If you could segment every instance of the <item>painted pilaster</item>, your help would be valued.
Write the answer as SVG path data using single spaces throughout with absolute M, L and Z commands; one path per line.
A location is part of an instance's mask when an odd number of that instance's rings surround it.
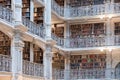
M 19 32 L 17 31 L 16 31 L 14 36 L 11 42 L 11 51 L 12 55 L 11 53 L 12 59 L 12 80 L 19 80 L 19 77 L 22 73 L 22 64 L 23 54 L 23 50 L 24 44 L 22 40 L 21 41 L 21 36 Z
M 107 79 L 111 79 L 112 75 L 113 77 L 112 72 L 112 51 L 106 51 L 106 77 Z
M 30 62 L 33 62 L 34 60 L 34 54 L 33 47 L 33 43 L 30 43 Z
M 64 75 L 65 73 L 64 80 L 70 80 L 70 56 L 66 56 L 65 61 L 65 68 Z
M 53 80 L 52 77 L 52 51 L 51 53 L 52 48 L 50 44 L 47 44 L 46 47 L 44 54 L 43 58 L 44 56 L 43 60 L 44 58 L 44 76 L 45 80 Z
M 13 17 L 14 15 L 15 25 L 21 25 L 22 23 L 22 0 L 15 0 L 14 3 L 15 5 L 13 7 L 14 11 L 13 9 L 14 14 Z
M 30 20 L 33 21 L 34 21 L 34 4 L 33 0 L 30 0 Z
M 63 24 L 65 25 L 64 30 L 64 35 L 65 41 L 64 44 L 65 42 L 64 47 L 69 47 L 69 39 L 70 35 L 69 24 L 70 23 L 66 22 Z
M 107 46 L 111 46 L 112 45 L 111 40 L 112 33 L 111 30 L 111 20 L 112 19 L 108 18 L 106 20 L 106 26 L 105 24 L 106 28 L 106 44 Z
M 44 0 L 45 4 L 44 13 L 44 25 L 46 29 L 45 28 L 46 32 L 46 40 L 51 40 L 51 0 Z

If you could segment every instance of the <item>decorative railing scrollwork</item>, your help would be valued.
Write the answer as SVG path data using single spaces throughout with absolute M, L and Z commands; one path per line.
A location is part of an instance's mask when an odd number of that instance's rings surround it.
M 23 61 L 23 74 L 30 75 L 34 76 L 43 77 L 44 71 L 43 72 L 44 68 L 43 70 L 44 66 L 42 64 L 34 63 L 33 63 L 29 61 Z
M 11 71 L 12 67 L 11 69 L 12 63 L 10 56 L 0 54 L 0 71 L 11 72 Z
M 12 10 L 8 9 L 10 8 L 3 7 L 1 4 L 0 6 L 0 19 L 2 19 L 8 22 L 12 23 Z
M 43 27 L 43 24 L 37 24 L 31 21 L 30 20 L 23 17 L 22 20 L 23 25 L 24 25 L 28 28 L 28 32 L 29 32 L 38 36 L 42 38 L 45 38 L 45 27 Z
M 110 69 L 87 69 L 73 70 L 54 70 L 53 73 L 53 77 L 55 80 L 64 79 L 66 76 L 63 75 L 67 75 L 67 78 L 68 76 L 71 80 L 84 79 L 120 79 L 120 69 L 114 69 L 108 68 Z

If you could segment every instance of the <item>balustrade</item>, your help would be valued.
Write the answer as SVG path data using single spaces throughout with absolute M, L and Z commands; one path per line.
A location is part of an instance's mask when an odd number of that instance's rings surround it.
M 70 17 L 77 17 L 90 16 L 101 15 L 105 13 L 105 5 L 100 4 L 102 5 L 93 5 L 89 6 L 75 7 L 71 7 L 69 8 L 70 14 L 69 18 Z
M 64 79 L 64 75 L 67 74 L 68 74 L 70 75 L 66 77 L 68 77 L 72 80 L 83 79 L 120 79 L 120 69 L 87 69 L 73 70 L 68 71 L 62 70 L 57 70 L 53 69 L 56 71 L 53 71 L 53 77 L 55 80 Z M 106 72 L 110 72 L 111 76 L 107 76 L 108 73 Z
M 114 13 L 120 13 L 120 3 L 115 3 L 111 5 L 111 6 L 115 7 L 112 9 L 114 9 Z
M 0 7 L 0 18 L 8 22 L 12 23 L 12 10 L 8 9 L 9 8 L 3 7 L 1 4 Z
M 116 46 L 120 45 L 120 35 L 116 35 L 113 37 L 114 41 L 114 45 Z
M 53 11 L 54 11 L 59 15 L 63 17 L 71 18 L 76 17 L 92 16 L 101 15 L 112 14 L 115 13 L 113 14 L 117 13 L 120 13 L 120 3 L 109 3 L 96 5 L 84 6 L 77 7 L 73 7 L 67 6 L 69 7 L 64 7 L 59 5 L 53 0 L 52 1 L 52 7 Z M 64 14 L 65 12 L 66 16 Z
M 34 63 L 27 61 L 23 61 L 23 74 L 30 75 L 34 76 L 43 77 L 43 73 L 44 71 L 43 70 L 44 66 L 42 64 Z
M 24 26 L 25 25 L 28 29 L 28 33 L 29 32 L 33 34 L 37 35 L 42 38 L 45 38 L 45 27 L 43 27 L 43 24 L 37 24 L 33 22 L 28 19 L 24 18 L 22 18 L 22 22 Z
M 10 56 L 5 55 L 1 55 L 0 53 L 0 71 L 11 72 L 11 64 L 12 66 L 11 62 L 12 64 Z
M 52 34 L 52 39 L 56 41 L 58 43 L 56 44 L 62 47 L 69 48 L 79 48 L 92 47 L 100 47 L 105 46 L 106 43 L 105 42 L 106 37 L 97 37 L 99 36 L 95 37 L 90 37 L 76 38 L 67 38 L 63 39 L 65 38 L 60 38 Z
M 64 79 L 64 70 L 53 69 L 52 76 L 53 74 L 53 79 L 55 80 L 60 79 Z
M 59 15 L 63 17 L 64 17 L 64 7 L 63 6 L 59 6 L 54 0 L 52 0 L 51 8 Z

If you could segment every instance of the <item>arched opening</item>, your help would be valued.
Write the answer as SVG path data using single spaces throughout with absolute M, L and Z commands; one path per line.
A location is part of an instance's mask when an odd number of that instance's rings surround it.
M 116 79 L 120 79 L 120 61 L 115 68 L 115 77 Z
M 30 60 L 30 54 L 31 52 L 29 51 L 33 51 L 33 57 L 34 55 L 33 59 L 34 57 L 33 62 L 43 64 L 43 51 L 40 47 L 35 44 L 33 44 L 32 49 L 34 50 L 30 50 L 30 44 L 32 43 L 28 42 L 25 41 L 24 43 L 25 43 L 23 50 L 23 60 L 31 61 Z
M 34 52 L 34 62 L 37 63 L 43 64 L 43 50 L 38 46 L 34 44 L 33 46 Z
M 0 5 L 5 6 L 3 7 L 11 8 L 11 0 L 0 0 Z
M 10 57 L 10 53 L 11 51 L 10 52 L 11 44 L 11 40 L 7 35 L 0 31 L 0 54 L 5 55 L 9 55 Z

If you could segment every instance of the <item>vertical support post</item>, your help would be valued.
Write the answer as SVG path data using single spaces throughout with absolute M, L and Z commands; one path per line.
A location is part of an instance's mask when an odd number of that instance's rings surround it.
M 112 71 L 112 52 L 107 50 L 106 53 L 106 77 L 107 79 L 111 79 L 112 77 L 111 73 Z
M 46 40 L 51 40 L 51 0 L 44 0 L 45 2 L 44 15 L 44 25 L 46 29 Z
M 33 21 L 34 21 L 34 4 L 33 0 L 30 0 L 30 20 Z
M 70 56 L 67 56 L 65 59 L 65 67 L 64 76 L 64 80 L 70 80 Z
M 111 46 L 112 45 L 111 40 L 111 34 L 112 36 L 111 29 L 111 19 L 109 17 L 106 21 L 106 35 L 107 33 L 106 44 L 107 46 Z
M 51 53 L 52 48 L 50 44 L 47 44 L 46 47 L 44 54 L 44 76 L 45 80 L 53 80 L 52 77 L 52 51 Z
M 30 43 L 30 62 L 34 62 L 34 54 L 33 47 L 33 43 Z
M 22 23 L 22 0 L 15 0 L 15 5 L 13 7 L 14 10 L 13 11 L 14 13 L 15 25 L 21 25 Z
M 69 47 L 69 44 L 70 40 L 69 42 L 70 38 L 69 40 L 70 36 L 69 23 L 67 22 L 65 22 L 64 33 L 64 39 L 65 37 L 64 44 L 65 42 L 64 47 Z
M 13 38 L 11 42 L 11 51 L 12 55 L 11 53 L 12 57 L 12 80 L 19 80 L 20 75 L 22 75 L 22 66 L 23 52 L 23 48 L 24 44 L 22 40 L 21 41 L 21 36 L 19 32 L 17 31 L 16 30 L 15 35 Z

